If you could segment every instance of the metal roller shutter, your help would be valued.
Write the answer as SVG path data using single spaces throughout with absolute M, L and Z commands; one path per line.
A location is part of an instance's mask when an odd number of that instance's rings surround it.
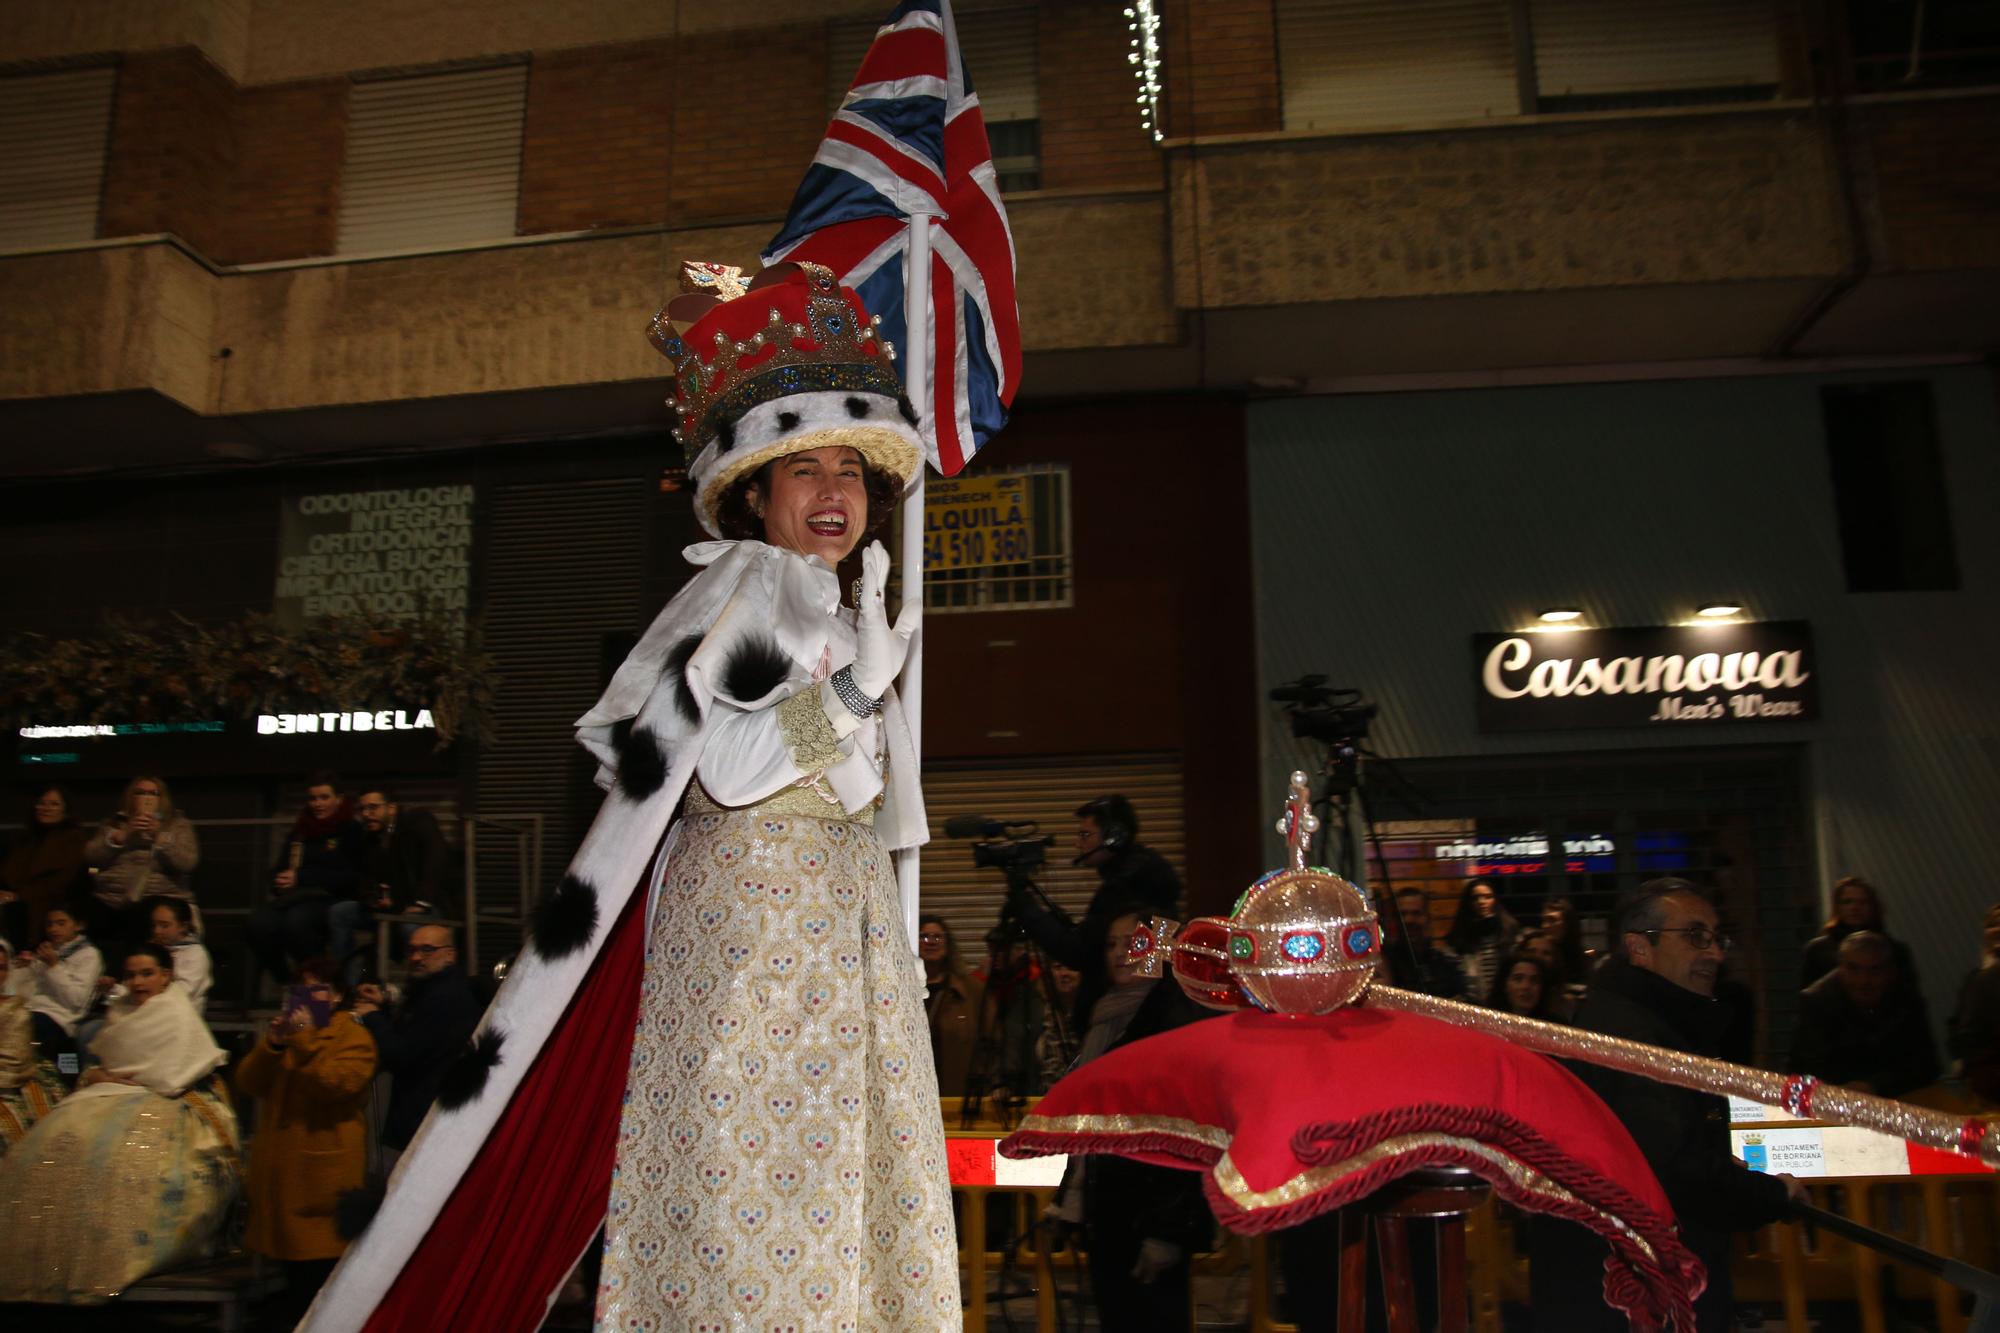
M 357 82 L 351 90 L 336 251 L 345 254 L 455 245 L 515 235 L 527 73 L 524 63 L 506 66 L 410 78 Z
M 988 124 L 1038 119 L 1036 13 L 1030 8 L 971 12 L 955 16 L 963 57 L 981 103 L 983 121 Z M 880 26 L 874 22 L 839 22 L 828 24 L 827 102 L 830 113 L 837 110 Z
M 921 866 L 922 911 L 944 916 L 968 968 L 983 960 L 982 936 L 998 922 L 1007 882 L 999 869 L 974 867 L 971 842 L 946 839 L 943 824 L 954 816 L 975 815 L 1006 821 L 1036 820 L 1042 834 L 1056 837 L 1036 881 L 1060 905 L 1078 919 L 1101 881 L 1093 869 L 1072 866 L 1076 807 L 1103 794 L 1122 793 L 1133 802 L 1140 822 L 1138 840 L 1164 856 L 1179 873 L 1185 874 L 1183 779 L 1180 758 L 1172 755 L 1129 755 L 1025 760 L 1017 762 L 926 761 L 923 784 L 932 840 L 923 850 Z
M 1285 129 L 1346 129 L 1516 115 L 1520 108 L 1509 10 L 1504 0 L 1276 0 L 1283 121 Z
M 574 739 L 574 722 L 599 698 L 604 682 L 604 637 L 629 634 L 644 624 L 646 521 L 650 479 L 637 477 L 511 485 L 495 490 L 490 509 L 483 613 L 484 641 L 502 677 L 496 700 L 498 738 L 479 755 L 477 813 L 482 817 L 539 813 L 544 817 L 539 863 L 520 864 L 522 842 L 504 828 L 482 829 L 478 849 L 482 912 L 502 912 L 539 885 L 555 884 L 587 823 L 588 812 L 573 808 L 572 791 L 593 767 Z
M 1773 6 L 1741 0 L 1533 0 L 1532 15 L 1538 91 L 1543 98 L 1592 97 L 1640 92 L 1776 86 L 1779 75 Z
M 115 80 L 115 68 L 104 66 L 0 78 L 0 251 L 95 239 Z

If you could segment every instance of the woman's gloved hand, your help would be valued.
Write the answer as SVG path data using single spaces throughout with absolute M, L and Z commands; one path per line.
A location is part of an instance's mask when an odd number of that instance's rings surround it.
M 857 610 L 857 653 L 851 669 L 853 683 L 872 699 L 880 699 L 899 673 L 908 654 L 911 639 L 920 625 L 921 609 L 917 603 L 905 602 L 893 628 L 887 623 L 884 592 L 891 559 L 880 541 L 873 541 L 863 550 L 860 598 Z

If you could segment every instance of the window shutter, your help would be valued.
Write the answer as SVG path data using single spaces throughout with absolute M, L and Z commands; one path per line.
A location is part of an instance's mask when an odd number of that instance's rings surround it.
M 880 27 L 879 22 L 842 20 L 828 23 L 827 105 L 829 117 L 837 111 Z
M 1137 755 L 1017 761 L 958 761 L 925 759 L 923 786 L 931 837 L 921 856 L 921 911 L 945 917 L 962 961 L 969 970 L 984 961 L 983 938 L 998 922 L 1008 883 L 999 869 L 973 866 L 972 842 L 945 838 L 944 823 L 953 816 L 974 815 L 1005 821 L 1036 820 L 1042 834 L 1057 838 L 1032 878 L 1077 921 L 1101 882 L 1093 868 L 1072 866 L 1076 808 L 1097 797 L 1120 792 L 1132 800 L 1139 822 L 1138 841 L 1158 852 L 1185 877 L 1185 850 L 1182 771 L 1178 756 Z
M 0 78 L 0 250 L 92 240 L 96 235 L 116 69 L 101 66 Z
M 515 236 L 527 67 L 515 65 L 427 76 L 355 83 L 352 89 L 337 248 L 343 254 L 463 244 Z
M 956 18 L 962 57 L 981 106 L 983 119 L 988 126 L 1011 121 L 1038 119 L 1036 28 L 1036 11 L 1026 8 L 971 12 Z
M 1772 5 L 1744 0 L 1534 0 L 1531 8 L 1538 91 L 1543 98 L 1603 97 L 1629 93 L 1706 89 L 1738 89 L 1776 86 L 1779 78 L 1776 35 Z
M 1283 116 L 1285 129 L 1346 129 L 1516 115 L 1520 105 L 1508 8 L 1504 0 L 1276 0 Z

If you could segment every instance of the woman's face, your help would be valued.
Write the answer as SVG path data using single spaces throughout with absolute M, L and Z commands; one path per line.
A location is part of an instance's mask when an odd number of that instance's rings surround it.
M 1471 891 L 1473 904 L 1479 917 L 1484 918 L 1492 917 L 1497 906 L 1497 898 L 1492 888 L 1488 884 L 1480 883 L 1474 885 Z
M 60 948 L 73 941 L 79 932 L 78 923 L 68 912 L 60 910 L 49 910 L 45 917 L 45 933 L 48 941 Z
M 134 954 L 126 960 L 123 981 L 135 1005 L 141 1004 L 164 991 L 171 982 L 172 972 L 160 967 L 157 960 L 146 954 Z
M 942 962 L 946 957 L 949 944 L 949 935 L 946 927 L 940 922 L 928 921 L 920 924 L 919 943 L 919 957 L 926 962 Z
M 1873 924 L 1874 916 L 1872 897 L 1867 891 L 1856 886 L 1849 886 L 1838 890 L 1835 901 L 1836 916 L 1842 924 L 1849 927 L 1863 927 Z
M 1505 980 L 1506 993 L 1510 1009 L 1516 1013 L 1524 1014 L 1533 1012 L 1541 1001 L 1543 982 L 1537 969 L 1529 963 L 1517 962 L 1510 970 Z
M 1141 918 L 1134 913 L 1116 918 L 1108 927 L 1104 957 L 1107 972 L 1112 986 L 1119 987 L 1148 981 L 1140 970 L 1140 961 L 1131 957 L 1130 946 L 1132 937 L 1142 924 Z
M 51 789 L 40 794 L 34 805 L 33 815 L 36 823 L 41 825 L 50 826 L 60 823 L 66 816 L 66 803 L 60 791 Z
M 1542 928 L 1551 934 L 1559 937 L 1564 933 L 1567 919 L 1565 910 L 1558 906 L 1545 907 L 1542 917 Z
M 1516 947 L 1520 952 L 1537 958 L 1548 966 L 1553 967 L 1556 960 L 1556 949 L 1553 941 L 1546 933 L 1534 932 L 1522 936 Z
M 159 811 L 161 795 L 158 783 L 150 779 L 139 779 L 134 782 L 128 790 L 128 814 L 153 814 Z
M 172 909 L 164 906 L 156 906 L 151 915 L 151 938 L 153 943 L 168 948 L 186 938 L 187 930 Z
M 1052 963 L 1050 970 L 1056 992 L 1063 996 L 1073 995 L 1080 984 L 1081 973 L 1058 963 Z
M 830 567 L 837 567 L 859 542 L 867 525 L 868 505 L 862 456 L 851 448 L 828 447 L 803 451 L 778 459 L 768 473 L 768 495 L 762 483 L 751 486 L 751 511 L 761 514 L 767 543 L 821 559 Z

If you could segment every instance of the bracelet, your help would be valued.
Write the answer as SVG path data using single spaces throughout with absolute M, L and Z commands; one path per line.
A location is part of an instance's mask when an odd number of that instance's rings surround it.
M 882 706 L 881 700 L 867 694 L 854 682 L 851 667 L 842 667 L 831 675 L 830 682 L 836 694 L 851 713 L 858 718 L 865 719 L 879 712 Z

